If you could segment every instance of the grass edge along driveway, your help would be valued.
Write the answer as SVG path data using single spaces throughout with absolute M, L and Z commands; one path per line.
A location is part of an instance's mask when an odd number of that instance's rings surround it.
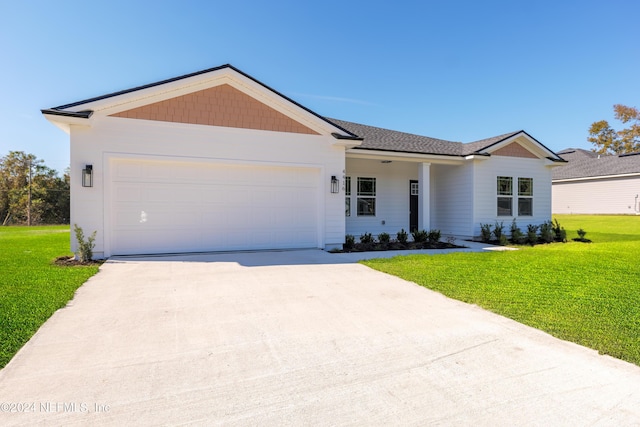
M 0 368 L 4 367 L 24 344 L 30 339 L 44 322 L 57 310 L 65 306 L 73 297 L 76 290 L 90 277 L 98 272 L 99 265 L 79 266 L 58 266 L 53 263 L 56 257 L 70 255 L 70 226 L 59 226 L 11 227 L 0 227 Z
M 582 228 L 587 231 L 586 237 L 594 241 L 589 244 L 574 242 L 529 247 L 523 246 L 517 251 L 474 253 L 455 253 L 443 255 L 415 255 L 365 261 L 361 262 L 375 269 L 406 279 L 455 299 L 474 304 L 527 325 L 543 330 L 559 338 L 577 343 L 640 366 L 640 261 L 640 216 L 606 216 L 554 215 L 568 232 L 569 239 L 577 237 L 576 230 Z

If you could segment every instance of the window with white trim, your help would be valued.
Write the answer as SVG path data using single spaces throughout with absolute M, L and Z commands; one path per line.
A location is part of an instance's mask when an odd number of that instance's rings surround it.
M 512 216 L 513 210 L 513 177 L 497 176 L 497 216 Z
M 357 216 L 375 216 L 376 212 L 376 178 L 362 177 L 357 177 Z
M 514 182 L 514 177 L 497 176 L 497 216 L 514 216 L 514 198 L 517 203 L 517 216 L 533 216 L 533 178 L 521 177 L 517 177 L 517 199 L 516 199 L 513 186 Z
M 518 178 L 518 216 L 533 216 L 533 178 Z

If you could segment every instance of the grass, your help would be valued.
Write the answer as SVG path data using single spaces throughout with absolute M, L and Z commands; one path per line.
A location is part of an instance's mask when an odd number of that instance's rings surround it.
M 368 266 L 409 280 L 453 298 L 479 306 L 525 324 L 545 331 L 559 338 L 590 347 L 602 353 L 640 365 L 640 261 L 640 216 L 587 216 L 557 215 L 560 224 L 566 228 L 569 239 L 577 237 L 576 229 L 583 228 L 593 243 L 568 242 L 532 247 L 523 246 L 517 251 L 477 253 L 455 253 L 444 255 L 416 255 L 363 261 Z
M 70 226 L 39 226 L 37 227 L 0 227 L 0 368 L 4 367 L 14 355 L 55 311 L 63 307 L 72 299 L 77 288 L 98 271 L 98 265 L 65 267 L 57 266 L 53 262 L 57 256 L 70 255 Z

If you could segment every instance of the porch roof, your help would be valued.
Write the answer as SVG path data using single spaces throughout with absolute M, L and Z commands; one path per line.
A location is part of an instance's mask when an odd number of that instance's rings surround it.
M 397 152 L 434 155 L 464 157 L 476 154 L 481 154 L 486 149 L 498 143 L 521 133 L 527 134 L 521 130 L 500 135 L 468 143 L 452 141 L 407 133 L 335 119 L 329 117 L 328 120 L 350 132 L 364 138 L 363 143 L 352 150 L 371 150 Z

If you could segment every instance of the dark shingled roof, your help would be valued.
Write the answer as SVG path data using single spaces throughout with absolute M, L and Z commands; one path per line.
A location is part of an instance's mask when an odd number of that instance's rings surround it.
M 331 122 L 354 134 L 364 138 L 363 144 L 353 149 L 360 150 L 374 150 L 398 152 L 452 156 L 467 156 L 478 152 L 492 145 L 517 134 L 523 131 L 513 132 L 469 143 L 450 141 L 370 126 L 331 118 L 326 118 Z
M 617 155 L 599 155 L 590 151 L 579 149 L 565 149 L 558 153 L 569 162 L 563 167 L 554 169 L 552 173 L 553 180 L 595 177 L 627 174 L 640 173 L 640 153 Z

